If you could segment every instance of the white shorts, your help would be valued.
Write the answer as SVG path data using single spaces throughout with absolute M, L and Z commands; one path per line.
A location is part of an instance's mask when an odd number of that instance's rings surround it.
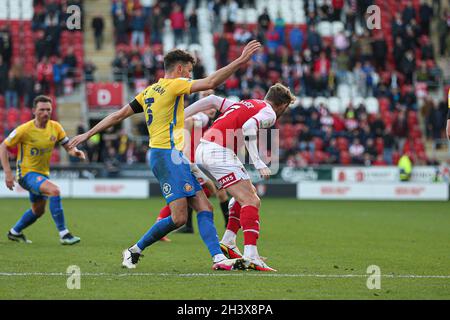
M 250 178 L 242 163 L 233 151 L 218 144 L 201 139 L 196 151 L 195 156 L 196 162 L 209 176 L 213 177 L 218 188 L 226 188 L 236 183 L 241 180 L 249 180 Z
M 210 180 L 203 171 L 199 169 L 197 165 L 194 163 L 190 163 L 190 168 L 192 173 L 197 180 L 200 184 L 202 186 L 209 180 Z

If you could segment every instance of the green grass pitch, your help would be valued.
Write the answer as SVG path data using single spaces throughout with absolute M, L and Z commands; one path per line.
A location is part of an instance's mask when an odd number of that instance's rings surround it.
M 82 241 L 74 246 L 59 245 L 56 229 L 49 213 L 24 232 L 34 242 L 29 245 L 8 241 L 5 234 L 29 206 L 28 200 L 0 199 L 0 299 L 240 299 L 450 299 L 450 204 L 445 202 L 368 202 L 346 201 L 299 201 L 292 199 L 263 199 L 261 213 L 261 234 L 259 242 L 260 254 L 269 258 L 268 264 L 277 269 L 278 273 L 264 273 L 253 271 L 220 272 L 211 270 L 211 259 L 196 230 L 194 235 L 171 233 L 172 243 L 157 243 L 146 250 L 136 270 L 121 269 L 121 251 L 136 242 L 153 223 L 160 208 L 164 204 L 162 199 L 155 198 L 147 200 L 63 200 L 67 225 L 73 233 L 81 237 Z M 81 271 L 81 289 L 68 290 L 66 270 L 71 265 L 78 265 Z M 376 264 L 381 270 L 381 289 L 367 289 L 367 267 Z M 214 199 L 216 211 L 216 224 L 220 239 L 224 230 L 223 221 L 218 204 Z

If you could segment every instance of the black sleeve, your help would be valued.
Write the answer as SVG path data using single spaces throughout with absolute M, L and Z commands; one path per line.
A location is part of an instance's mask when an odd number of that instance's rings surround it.
M 129 104 L 131 106 L 132 110 L 136 113 L 140 113 L 144 111 L 144 110 L 140 103 L 135 99 Z
M 449 107 L 448 114 L 448 118 L 450 121 L 450 109 Z

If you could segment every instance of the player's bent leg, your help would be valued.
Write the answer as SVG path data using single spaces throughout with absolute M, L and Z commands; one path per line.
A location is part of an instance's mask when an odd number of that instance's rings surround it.
M 60 239 L 60 243 L 64 245 L 72 245 L 80 242 L 81 240 L 79 237 L 72 235 L 66 227 L 64 213 L 60 191 L 59 187 L 51 181 L 47 180 L 40 185 L 39 190 L 43 195 L 49 196 L 49 204 L 51 215 L 54 221 L 59 233 Z
M 158 222 L 159 221 L 165 218 L 166 218 L 171 215 L 171 211 L 169 205 L 167 205 L 161 209 L 156 221 Z M 167 242 L 171 242 L 171 240 L 166 236 L 165 236 L 161 238 L 160 241 Z
M 225 223 L 225 227 L 227 227 L 229 219 L 229 201 L 227 192 L 223 189 L 221 189 L 216 192 L 216 194 L 220 204 L 221 209 L 224 219 Z
M 246 260 L 246 268 L 261 271 L 276 271 L 276 270 L 268 266 L 259 255 L 257 248 L 257 241 L 259 237 L 260 227 L 259 210 L 260 204 L 260 200 L 253 187 L 250 180 L 240 180 L 240 181 L 228 187 L 227 191 L 238 201 L 241 206 L 240 215 L 240 221 L 244 235 L 244 257 Z
M 41 217 L 45 213 L 46 200 L 41 198 L 32 202 L 32 208 L 26 211 L 24 214 L 15 225 L 15 226 L 10 229 L 7 235 L 8 239 L 14 241 L 25 243 L 32 243 L 32 241 L 26 238 L 22 231 L 23 230 L 37 221 L 37 219 Z
M 127 249 L 122 252 L 123 261 L 122 262 L 122 266 L 128 268 L 136 268 L 136 264 L 138 263 L 140 257 L 143 257 L 142 252 L 143 250 L 157 241 L 186 222 L 187 199 L 182 197 L 174 200 L 169 203 L 171 215 L 156 222 L 143 236 L 136 244 Z
M 220 243 L 222 251 L 227 258 L 242 258 L 242 254 L 238 248 L 236 244 L 236 238 L 238 230 L 241 228 L 240 221 L 240 210 L 241 208 L 239 203 L 233 197 L 229 203 L 229 219 L 226 230 L 225 230 L 224 234 Z
M 197 217 L 199 232 L 203 241 L 207 247 L 213 259 L 213 270 L 240 270 L 244 269 L 244 261 L 241 259 L 228 259 L 222 252 L 219 242 L 216 228 L 215 227 L 213 217 L 213 207 L 202 190 L 196 192 L 196 196 L 189 199 L 189 203 L 192 208 L 198 212 Z

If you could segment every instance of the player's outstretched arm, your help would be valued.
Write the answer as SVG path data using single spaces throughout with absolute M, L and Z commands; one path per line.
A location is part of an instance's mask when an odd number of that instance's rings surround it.
M 81 143 L 87 140 L 91 137 L 97 133 L 101 132 L 112 126 L 114 126 L 135 113 L 129 104 L 127 104 L 119 110 L 112 113 L 99 122 L 99 123 L 85 133 L 78 135 L 71 139 L 67 145 L 68 148 L 71 149 L 75 147 Z
M 252 40 L 245 46 L 241 55 L 241 56 L 226 66 L 216 71 L 207 77 L 206 78 L 194 81 L 191 88 L 191 93 L 207 90 L 215 88 L 221 84 L 235 72 L 244 64 L 248 62 L 251 57 L 262 45 L 256 40 Z
M 185 118 L 188 118 L 197 113 L 213 108 L 221 112 L 225 111 L 227 108 L 233 104 L 233 101 L 214 95 L 210 95 L 206 97 L 199 100 L 188 106 L 185 110 Z
M 450 140 L 450 110 L 449 113 L 449 119 L 447 121 L 447 125 L 446 129 L 447 135 L 448 140 Z
M 5 173 L 5 183 L 8 189 L 13 190 L 14 186 L 14 175 L 12 172 L 9 162 L 9 158 L 8 154 L 7 147 L 5 143 L 1 143 L 0 146 L 0 156 L 1 164 Z

